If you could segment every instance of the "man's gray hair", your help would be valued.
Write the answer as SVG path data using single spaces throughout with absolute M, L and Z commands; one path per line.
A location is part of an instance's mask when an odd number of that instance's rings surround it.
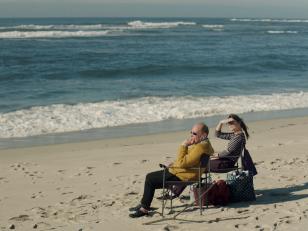
M 203 132 L 207 134 L 209 134 L 209 130 L 208 126 L 204 123 L 199 123 L 202 133 Z

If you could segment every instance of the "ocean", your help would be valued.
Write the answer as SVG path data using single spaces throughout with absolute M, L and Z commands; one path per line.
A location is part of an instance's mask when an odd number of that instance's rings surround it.
M 2 142 L 8 140 L 83 131 L 86 137 L 91 130 L 145 125 L 155 127 L 161 122 L 162 129 L 175 130 L 180 122 L 196 118 L 207 118 L 225 115 L 229 113 L 254 113 L 294 111 L 308 108 L 308 19 L 217 18 L 47 18 L 7 19 L 1 18 L 0 23 L 0 138 Z

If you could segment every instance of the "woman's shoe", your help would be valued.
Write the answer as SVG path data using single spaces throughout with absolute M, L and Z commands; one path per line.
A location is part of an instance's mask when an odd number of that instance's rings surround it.
M 148 212 L 145 212 L 140 209 L 138 210 L 136 210 L 135 213 L 130 214 L 128 215 L 132 218 L 138 218 L 143 216 L 147 216 L 148 214 Z

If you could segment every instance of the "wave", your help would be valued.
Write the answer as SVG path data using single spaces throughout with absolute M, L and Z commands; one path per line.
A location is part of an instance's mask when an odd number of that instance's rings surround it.
M 4 39 L 8 38 L 12 39 L 13 38 L 56 38 L 77 37 L 97 37 L 106 35 L 110 32 L 108 30 L 104 30 L 102 31 L 31 31 L 27 32 L 23 31 L 18 31 L 0 32 L 0 39 Z
M 233 18 L 229 20 L 231 21 L 248 22 L 276 22 L 293 23 L 308 23 L 308 20 L 306 19 L 260 19 L 244 18 Z
M 80 25 L 76 24 L 77 25 L 72 24 L 54 25 L 48 25 L 28 24 L 24 24 L 15 26 L 1 27 L 0 26 L 0 30 L 88 30 L 111 29 L 115 29 L 113 30 L 122 29 L 138 29 L 143 28 L 141 29 L 152 28 L 168 28 L 175 27 L 183 25 L 196 25 L 196 23 L 194 22 L 185 22 L 181 21 L 175 22 L 145 22 L 138 20 L 139 21 L 134 21 L 128 22 L 126 26 L 124 25 L 116 25 L 94 24 L 87 24 L 89 25 L 83 24 Z
M 269 30 L 271 31 L 267 31 L 267 33 L 272 34 L 296 34 L 299 32 L 297 31 L 277 31 Z
M 84 25 L 76 25 L 72 24 L 66 25 L 42 25 L 30 24 L 26 24 L 24 25 L 20 25 L 8 27 L 0 27 L 0 29 L 5 30 L 9 29 L 20 30 L 20 29 L 25 30 L 92 30 L 103 29 L 107 27 L 102 24 Z
M 264 111 L 281 110 L 308 107 L 308 92 L 301 92 L 297 93 L 283 93 L 268 95 L 258 95 L 218 97 L 194 97 L 190 96 L 182 97 L 146 97 L 142 98 L 118 101 L 105 101 L 94 103 L 82 103 L 75 105 L 69 105 L 61 104 L 29 108 L 12 112 L 0 114 L 0 138 L 23 137 L 52 133 L 77 131 L 95 128 L 111 127 L 130 124 L 161 121 L 169 119 L 180 119 L 204 117 L 232 113 L 241 113 L 257 111 Z
M 156 22 L 152 22 L 132 21 L 127 23 L 127 25 L 105 25 L 101 24 L 85 25 L 72 25 L 74 24 L 66 25 L 37 25 L 35 24 L 21 25 L 9 27 L 0 27 L 0 39 L 4 39 L 25 38 L 56 38 L 79 37 L 96 37 L 103 36 L 109 33 L 122 31 L 144 29 L 163 29 L 175 27 L 183 25 L 195 25 L 195 22 Z M 13 30 L 15 31 L 2 31 L 5 30 Z
M 202 25 L 202 27 L 207 28 L 224 28 L 224 25 L 209 24 L 204 24 L 206 25 Z
M 208 29 L 208 30 L 219 31 L 223 31 L 224 27 L 224 25 L 220 25 L 210 24 L 204 24 L 206 25 L 202 25 L 202 27 Z
M 158 29 L 171 28 L 180 26 L 195 25 L 197 24 L 194 22 L 185 22 L 181 21 L 175 22 L 145 22 L 138 20 L 136 21 L 134 21 L 128 22 L 128 25 L 133 28 L 138 29 Z

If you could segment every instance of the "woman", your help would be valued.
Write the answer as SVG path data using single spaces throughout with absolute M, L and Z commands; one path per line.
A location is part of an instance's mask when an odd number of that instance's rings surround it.
M 248 128 L 244 122 L 239 116 L 234 114 L 230 114 L 227 119 L 220 121 L 217 126 L 216 129 L 215 133 L 216 137 L 223 139 L 230 140 L 228 144 L 227 149 L 214 155 L 214 158 L 230 157 L 232 158 L 229 159 L 236 161 L 241 154 L 241 152 L 244 147 L 246 143 L 246 139 L 250 138 L 249 137 Z M 224 132 L 221 132 L 222 126 L 225 124 L 227 124 L 229 128 L 232 132 L 228 133 Z

